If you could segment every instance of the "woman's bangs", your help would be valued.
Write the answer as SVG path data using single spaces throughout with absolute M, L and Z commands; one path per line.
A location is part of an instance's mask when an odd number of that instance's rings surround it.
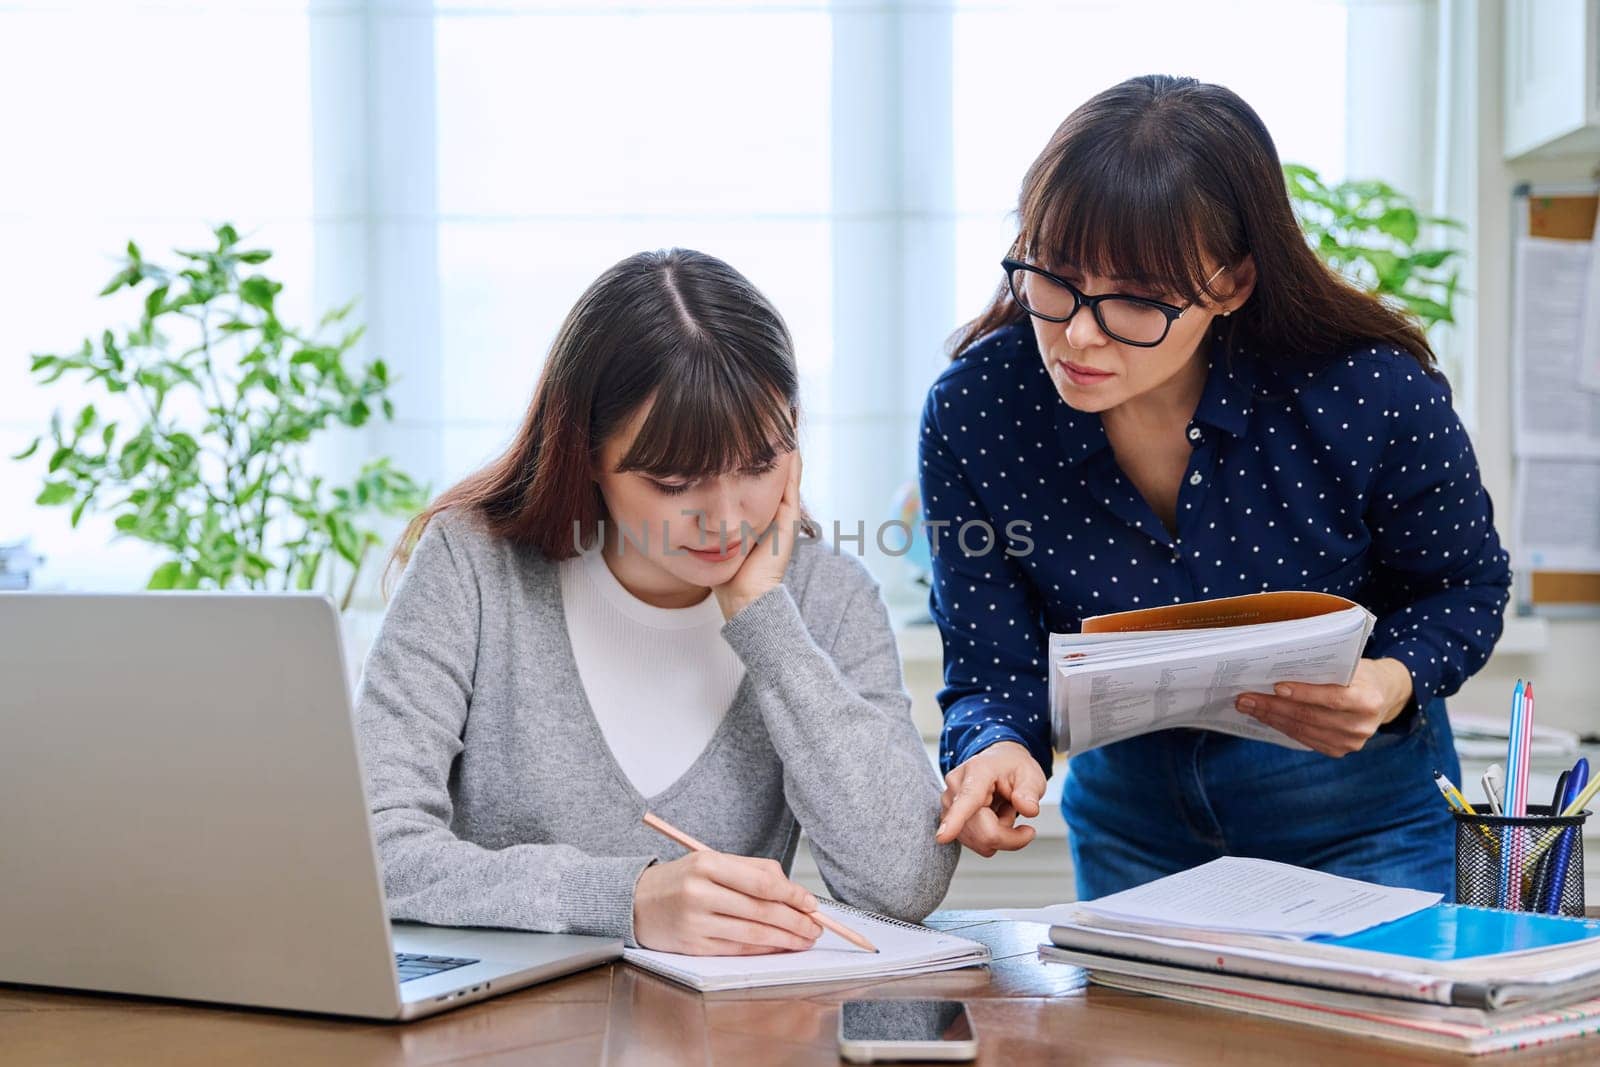
M 798 445 L 792 408 L 778 383 L 764 382 L 745 371 L 735 371 L 724 358 L 692 358 L 679 372 L 665 374 L 650 411 L 618 469 L 669 478 L 698 478 L 763 467 Z
M 1035 183 L 1022 205 L 1021 244 L 1026 258 L 1044 267 L 1110 279 L 1115 285 L 1135 287 L 1150 294 L 1192 302 L 1217 294 L 1205 284 L 1216 267 L 1207 268 L 1199 238 L 1204 229 L 1198 204 L 1180 191 L 1163 188 L 1164 183 L 1139 176 L 1115 178 L 1110 171 L 1096 175 L 1091 168 L 1061 168 L 1068 173 L 1054 181 Z

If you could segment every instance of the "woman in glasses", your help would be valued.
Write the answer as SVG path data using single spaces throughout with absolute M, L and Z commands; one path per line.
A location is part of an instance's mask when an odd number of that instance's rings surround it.
M 1080 897 L 1094 898 L 1228 854 L 1268 858 L 1389 884 L 1447 891 L 1453 874 L 1451 818 L 1430 777 L 1435 769 L 1460 777 L 1442 701 L 1483 665 L 1501 631 L 1510 575 L 1471 447 L 1424 334 L 1414 321 L 1344 281 L 1314 256 L 1292 214 L 1275 146 L 1256 113 L 1231 91 L 1191 79 L 1151 76 L 1128 80 L 1091 99 L 1063 122 L 1022 180 L 1018 235 L 993 302 L 955 338 L 955 359 L 929 392 L 921 430 L 922 501 L 935 536 L 932 610 L 945 639 L 943 764 L 948 777 L 939 841 L 958 838 L 981 855 L 1026 846 L 1034 831 L 1015 819 L 1037 814 L 1053 758 L 1047 702 L 1047 634 L 1076 631 L 1086 616 L 1275 589 L 1332 591 L 1366 604 L 1380 620 L 1350 685 L 1305 685 L 1292 676 L 1235 706 L 1307 747 L 1302 750 L 1192 728 L 1163 730 L 1072 756 L 1062 789 Z M 1013 535 L 996 538 L 949 536 L 973 521 Z

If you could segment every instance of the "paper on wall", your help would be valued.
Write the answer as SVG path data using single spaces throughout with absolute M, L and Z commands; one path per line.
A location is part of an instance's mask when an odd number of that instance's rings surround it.
M 1591 241 L 1587 275 L 1583 293 L 1583 307 L 1580 321 L 1579 342 L 1580 346 L 1579 367 L 1579 385 L 1588 390 L 1600 393 L 1600 214 L 1597 214 L 1596 225 Z
M 1523 236 L 1516 246 L 1513 341 L 1515 454 L 1521 457 L 1600 457 L 1600 395 L 1578 387 L 1583 346 L 1580 339 L 1593 260 L 1590 243 Z
M 1526 458 L 1519 461 L 1516 482 L 1516 525 L 1514 547 L 1517 566 L 1535 569 L 1563 571 L 1600 571 L 1600 459 Z

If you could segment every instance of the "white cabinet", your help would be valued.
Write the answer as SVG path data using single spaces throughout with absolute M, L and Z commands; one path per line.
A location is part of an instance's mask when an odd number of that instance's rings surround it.
M 1504 149 L 1506 157 L 1591 155 L 1600 152 L 1600 0 L 1504 0 Z

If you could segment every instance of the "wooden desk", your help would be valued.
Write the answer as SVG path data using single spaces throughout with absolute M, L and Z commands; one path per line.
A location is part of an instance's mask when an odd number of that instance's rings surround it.
M 1034 952 L 1046 930 L 1039 925 L 990 922 L 980 913 L 942 912 L 929 923 L 986 942 L 995 954 L 993 967 L 859 984 L 849 983 L 702 996 L 619 962 L 417 1023 L 393 1025 L 24 990 L 0 985 L 0 1064 L 34 1067 L 63 1064 L 485 1065 L 490 1064 L 808 1065 L 837 1063 L 836 1028 L 840 1001 L 864 997 L 944 997 L 967 1000 L 980 1037 L 981 1065 L 1221 1063 L 1270 1067 L 1392 1063 L 1591 1064 L 1600 1059 L 1600 1038 L 1577 1039 L 1544 1050 L 1476 1058 L 1452 1057 L 1403 1046 L 1345 1039 L 1330 1032 L 1088 986 L 1077 969 L 1039 963 Z

